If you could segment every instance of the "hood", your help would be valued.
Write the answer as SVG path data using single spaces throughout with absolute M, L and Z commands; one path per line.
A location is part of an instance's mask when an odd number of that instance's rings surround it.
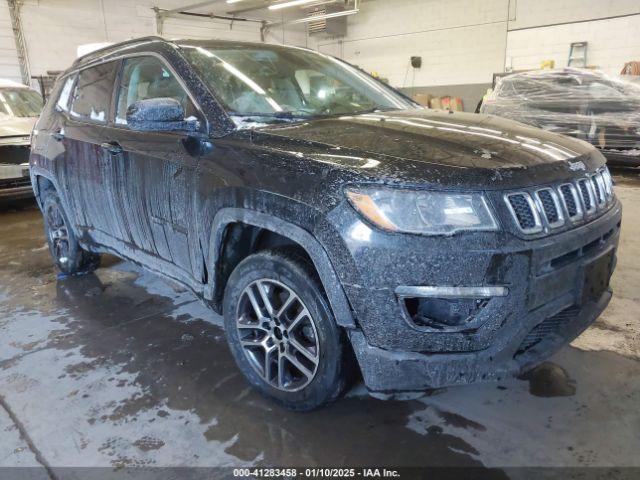
M 0 137 L 29 137 L 38 118 L 36 117 L 24 117 L 2 116 L 0 118 Z M 27 143 L 29 142 L 29 138 L 27 138 Z
M 506 119 L 491 116 L 420 109 L 350 116 L 259 128 L 253 132 L 254 143 L 352 169 L 376 179 L 393 182 L 437 183 L 447 187 L 451 186 L 488 189 L 546 183 L 575 176 L 575 171 L 595 169 L 604 163 L 603 157 L 588 143 L 531 127 Z

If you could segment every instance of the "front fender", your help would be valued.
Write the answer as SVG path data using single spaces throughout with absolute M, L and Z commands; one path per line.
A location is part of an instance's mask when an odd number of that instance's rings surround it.
M 326 251 L 313 235 L 299 226 L 265 213 L 247 209 L 230 207 L 219 210 L 216 214 L 213 221 L 209 243 L 209 254 L 208 269 L 212 272 L 216 271 L 219 262 L 224 233 L 228 225 L 234 223 L 240 223 L 266 229 L 285 236 L 299 244 L 307 253 L 311 259 L 320 277 L 338 325 L 346 328 L 355 329 L 356 325 L 352 310 L 334 268 Z M 205 298 L 209 300 L 213 299 L 217 290 L 215 275 L 210 275 L 209 282 L 205 287 L 204 294 Z

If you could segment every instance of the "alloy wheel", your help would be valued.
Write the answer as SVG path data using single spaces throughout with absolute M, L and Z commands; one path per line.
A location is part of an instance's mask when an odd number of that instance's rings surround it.
M 253 282 L 244 289 L 238 302 L 236 313 L 236 325 L 242 350 L 255 371 L 260 375 L 263 380 L 273 387 L 283 391 L 297 391 L 307 386 L 314 378 L 318 368 L 320 351 L 318 335 L 314 319 L 300 298 L 292 289 L 280 282 L 270 279 L 261 279 Z
M 70 247 L 69 232 L 64 217 L 58 205 L 54 204 L 49 204 L 46 210 L 46 214 L 49 240 L 52 247 L 54 257 L 62 264 L 68 263 L 69 258 Z

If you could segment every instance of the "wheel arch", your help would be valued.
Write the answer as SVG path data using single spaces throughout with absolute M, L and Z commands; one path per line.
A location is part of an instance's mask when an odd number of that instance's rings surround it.
M 34 191 L 34 195 L 40 206 L 41 206 L 41 195 L 44 190 L 51 188 L 57 191 L 58 189 L 56 180 L 53 175 L 49 174 L 49 172 L 38 169 L 31 167 L 31 179 L 32 187 Z
M 240 208 L 223 208 L 214 216 L 209 243 L 209 258 L 207 262 L 208 282 L 203 293 L 207 300 L 214 300 L 220 297 L 225 287 L 216 274 L 221 266 L 225 237 L 230 226 L 234 224 L 240 224 L 261 229 L 285 238 L 297 245 L 311 260 L 320 278 L 337 323 L 341 327 L 352 329 L 357 327 L 353 313 L 345 293 L 326 251 L 311 233 L 297 225 L 266 213 Z

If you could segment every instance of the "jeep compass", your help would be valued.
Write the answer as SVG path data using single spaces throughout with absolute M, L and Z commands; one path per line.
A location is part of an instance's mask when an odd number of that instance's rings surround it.
M 260 44 L 217 41 L 168 41 L 153 37 L 114 45 L 79 58 L 60 77 L 35 128 L 30 163 L 32 185 L 44 218 L 46 236 L 55 264 L 69 276 L 97 269 L 100 253 L 114 253 L 187 286 L 223 318 L 229 346 L 240 370 L 255 388 L 290 409 L 309 410 L 338 397 L 356 365 L 371 392 L 415 391 L 504 378 L 530 368 L 576 337 L 596 319 L 611 299 L 610 286 L 622 215 L 603 156 L 588 143 L 497 117 L 423 109 L 400 93 L 342 60 L 306 49 Z

